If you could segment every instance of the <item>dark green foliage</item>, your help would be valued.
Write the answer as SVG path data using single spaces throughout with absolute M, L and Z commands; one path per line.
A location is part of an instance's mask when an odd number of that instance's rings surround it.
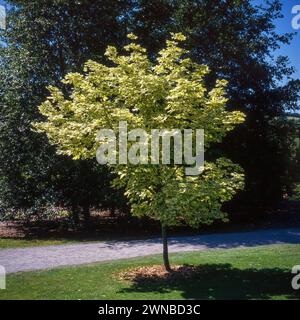
M 8 28 L 2 35 L 4 42 L 0 52 L 0 143 L 1 147 L 0 162 L 0 199 L 2 209 L 24 209 L 35 215 L 49 206 L 71 207 L 75 218 L 78 211 L 82 209 L 88 219 L 89 206 L 117 207 L 116 198 L 123 206 L 124 200 L 110 188 L 110 177 L 106 169 L 93 163 L 81 162 L 74 162 L 68 158 L 57 156 L 53 147 L 49 145 L 47 138 L 32 132 L 30 123 L 40 117 L 37 107 L 48 94 L 46 86 L 50 84 L 59 84 L 60 79 L 69 71 L 79 70 L 85 61 L 91 58 L 96 59 L 102 56 L 105 47 L 110 43 L 119 43 L 124 32 L 122 14 L 126 8 L 126 1 L 71 1 L 10 1 L 10 5 L 17 5 L 10 8 L 8 19 Z

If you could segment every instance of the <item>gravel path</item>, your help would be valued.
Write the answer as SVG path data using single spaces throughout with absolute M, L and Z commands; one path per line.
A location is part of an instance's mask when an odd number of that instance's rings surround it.
M 96 262 L 121 259 L 143 256 L 160 253 L 162 249 L 161 240 L 160 238 L 145 240 L 123 241 L 96 242 L 91 243 L 64 245 L 14 249 L 6 249 L 0 250 L 0 264 L 6 268 L 7 273 L 11 273 L 23 271 L 49 269 L 61 266 L 86 264 Z M 246 247 L 261 245 L 289 243 L 290 244 L 300 243 L 300 228 L 295 228 L 291 229 L 274 229 L 259 230 L 251 232 L 216 234 L 169 238 L 169 248 L 170 252 L 175 252 L 205 250 L 212 248 L 223 248 Z

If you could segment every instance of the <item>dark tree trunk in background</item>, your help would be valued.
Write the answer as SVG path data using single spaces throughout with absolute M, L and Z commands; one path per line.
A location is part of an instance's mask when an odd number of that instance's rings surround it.
M 86 228 L 89 229 L 91 225 L 90 224 L 91 220 L 90 222 L 90 209 L 89 205 L 84 205 L 82 208 L 82 212 L 84 217 L 85 225 Z
M 79 213 L 80 211 L 78 205 L 74 203 L 72 203 L 71 212 L 72 212 L 72 216 L 75 226 L 78 226 L 79 224 L 80 219 L 79 218 Z
M 172 270 L 170 266 L 168 252 L 168 244 L 167 233 L 166 226 L 162 225 L 162 231 L 163 249 L 163 258 L 164 264 L 166 271 L 171 272 Z

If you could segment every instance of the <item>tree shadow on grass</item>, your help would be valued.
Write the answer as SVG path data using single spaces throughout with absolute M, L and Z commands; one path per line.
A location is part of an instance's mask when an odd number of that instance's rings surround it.
M 241 269 L 233 268 L 231 264 L 206 264 L 197 266 L 185 266 L 184 268 L 190 267 L 192 271 L 190 271 L 188 277 L 185 273 L 183 276 L 181 270 L 175 271 L 171 276 L 166 277 L 155 275 L 138 275 L 132 279 L 130 287 L 122 289 L 120 293 L 169 293 L 173 291 L 180 291 L 182 298 L 189 299 L 270 299 L 274 296 L 283 296 L 289 299 L 300 299 L 300 292 L 292 289 L 291 284 L 292 275 L 291 270 L 278 268 L 266 269 Z

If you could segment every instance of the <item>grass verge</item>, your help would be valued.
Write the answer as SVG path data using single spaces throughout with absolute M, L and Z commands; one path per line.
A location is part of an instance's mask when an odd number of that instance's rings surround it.
M 43 246 L 54 245 L 58 245 L 71 243 L 75 243 L 77 241 L 67 240 L 57 240 L 29 239 L 16 239 L 4 238 L 0 238 L 0 250 L 3 249 L 15 248 L 30 247 Z
M 68 267 L 44 271 L 12 274 L 7 276 L 7 289 L 0 291 L 0 299 L 200 299 L 300 299 L 300 292 L 292 289 L 291 284 L 292 275 L 291 268 L 295 265 L 300 264 L 300 245 L 271 245 L 240 249 L 217 249 L 200 252 L 180 253 L 171 255 L 171 263 L 178 265 L 187 264 L 194 265 L 197 272 L 187 279 L 183 278 L 167 279 L 158 277 L 150 279 L 146 277 L 140 276 L 130 281 L 120 279 L 118 275 L 126 270 L 143 266 L 148 266 L 161 264 L 161 256 L 154 256 L 74 267 Z

